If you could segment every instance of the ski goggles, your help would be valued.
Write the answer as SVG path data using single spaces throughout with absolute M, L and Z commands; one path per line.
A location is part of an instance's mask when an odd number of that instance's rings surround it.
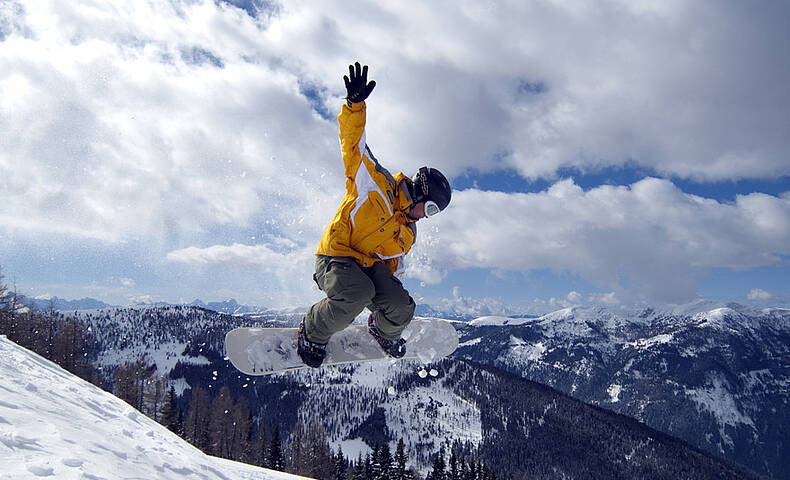
M 431 217 L 437 214 L 441 211 L 437 204 L 434 201 L 430 200 L 426 200 L 424 206 L 424 210 L 426 217 Z

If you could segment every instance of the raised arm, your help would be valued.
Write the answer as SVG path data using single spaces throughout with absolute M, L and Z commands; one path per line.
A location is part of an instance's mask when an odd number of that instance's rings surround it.
M 352 177 L 356 171 L 365 147 L 364 140 L 364 135 L 366 120 L 366 108 L 364 100 L 369 96 L 376 84 L 375 81 L 367 81 L 368 66 L 362 67 L 357 61 L 354 65 L 349 65 L 349 76 L 343 76 L 347 92 L 346 103 L 338 116 L 339 134 L 346 178 Z

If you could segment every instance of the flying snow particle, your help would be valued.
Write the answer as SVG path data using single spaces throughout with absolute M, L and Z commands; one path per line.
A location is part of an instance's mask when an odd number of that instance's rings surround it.
M 388 394 L 391 395 L 395 395 L 396 393 L 395 387 L 391 386 L 388 389 Z
M 418 371 L 418 374 L 420 378 L 425 378 L 428 376 L 428 372 L 424 369 L 422 369 Z
M 430 375 L 433 377 L 437 377 L 439 373 L 436 369 L 431 369 L 430 371 Z

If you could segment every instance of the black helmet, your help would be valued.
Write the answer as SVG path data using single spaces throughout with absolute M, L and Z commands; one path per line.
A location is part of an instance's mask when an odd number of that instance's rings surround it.
M 421 167 L 413 179 L 414 195 L 414 204 L 426 201 L 432 201 L 437 205 L 440 211 L 445 209 L 451 201 L 451 188 L 449 182 L 441 172 L 436 169 L 428 167 Z

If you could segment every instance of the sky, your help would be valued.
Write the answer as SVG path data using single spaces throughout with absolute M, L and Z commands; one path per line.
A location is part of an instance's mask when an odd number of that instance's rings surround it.
M 312 281 L 314 251 L 344 192 L 336 116 L 346 94 L 342 78 L 354 60 L 368 65 L 376 87 L 368 101 L 367 142 L 387 169 L 412 175 L 423 164 L 444 171 L 454 187 L 452 203 L 441 215 L 421 221 L 403 282 L 418 303 L 541 313 L 577 304 L 638 305 L 680 304 L 701 298 L 778 306 L 790 305 L 790 61 L 783 46 L 790 43 L 790 3 L 770 0 L 753 4 L 736 1 L 577 0 L 374 2 L 222 0 L 5 1 L 0 4 L 0 266 L 6 282 L 28 296 L 89 297 L 120 305 L 144 301 L 189 302 L 226 300 L 274 308 L 307 306 L 323 297 Z

